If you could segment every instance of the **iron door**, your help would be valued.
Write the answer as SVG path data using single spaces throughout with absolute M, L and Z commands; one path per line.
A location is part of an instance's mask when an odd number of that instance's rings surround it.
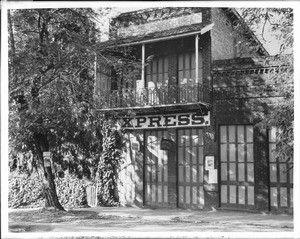
M 184 130 L 178 130 L 178 208 L 202 209 L 204 205 L 203 175 L 203 129 L 186 129 Z
M 247 125 L 229 125 L 220 127 L 220 154 L 221 172 L 220 189 L 221 207 L 225 208 L 248 209 L 253 209 L 255 204 L 254 199 L 254 165 L 253 142 L 253 126 Z
M 167 151 L 160 149 L 160 143 L 162 138 L 167 136 L 167 130 L 162 130 L 158 131 L 152 130 L 154 131 L 145 131 L 145 140 L 146 144 L 145 153 L 145 206 L 162 207 L 168 207 L 168 156 Z

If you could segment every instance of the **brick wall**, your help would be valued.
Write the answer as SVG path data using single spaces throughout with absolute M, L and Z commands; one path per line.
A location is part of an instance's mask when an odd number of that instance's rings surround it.
M 217 131 L 220 125 L 248 124 L 255 125 L 263 119 L 264 115 L 270 108 L 267 99 L 272 99 L 273 96 L 278 96 L 272 87 L 265 91 L 267 83 L 274 73 L 271 72 L 272 67 L 267 71 L 265 67 L 269 67 L 274 64 L 261 64 L 262 61 L 254 59 L 240 59 L 235 60 L 219 62 L 213 66 L 213 117 L 216 119 L 215 124 L 215 128 Z M 255 188 L 255 210 L 269 210 L 269 185 L 268 150 L 266 130 L 254 126 L 254 166 Z M 245 69 L 253 69 L 250 71 L 242 71 Z M 216 136 L 218 140 L 218 133 L 216 130 Z M 219 154 L 218 149 L 216 150 Z M 262 71 L 258 69 L 263 69 Z
M 223 10 L 218 8 L 212 8 L 212 13 L 211 14 L 212 18 L 212 22 L 215 24 L 211 32 L 212 38 L 212 60 L 215 60 L 232 58 L 236 57 L 236 53 L 234 36 L 232 34 L 233 30 L 231 21 L 230 20 L 225 14 Z
M 244 38 L 240 32 L 236 31 L 233 27 L 233 22 L 226 13 L 227 9 L 217 8 L 212 8 L 211 11 L 212 21 L 215 25 L 211 31 L 212 37 L 212 60 L 219 60 L 240 57 L 255 57 L 260 56 L 255 49 L 255 42 L 250 42 Z

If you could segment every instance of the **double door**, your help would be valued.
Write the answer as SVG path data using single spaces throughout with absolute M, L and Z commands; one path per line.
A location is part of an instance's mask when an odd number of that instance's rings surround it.
M 255 204 L 254 199 L 254 167 L 253 126 L 247 125 L 227 125 L 220 127 L 220 152 L 221 174 L 220 187 L 221 207 L 226 208 L 249 209 L 253 209 Z
M 173 195 L 175 191 L 175 203 L 180 208 L 186 208 L 199 209 L 203 208 L 204 202 L 203 179 L 203 129 L 178 129 L 174 141 L 175 145 L 174 152 L 160 149 L 160 143 L 162 138 L 168 138 L 168 132 L 165 130 L 155 131 L 146 131 L 145 136 L 145 141 L 146 145 L 145 154 L 145 205 L 156 207 L 168 207 L 172 202 L 169 201 L 174 199 Z

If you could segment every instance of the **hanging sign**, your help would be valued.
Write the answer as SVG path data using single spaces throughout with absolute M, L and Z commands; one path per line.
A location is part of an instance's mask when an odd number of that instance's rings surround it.
M 187 127 L 210 126 L 210 113 L 209 111 L 204 115 L 200 115 L 197 113 L 183 113 L 175 114 L 161 115 L 139 116 L 134 117 L 130 118 L 122 118 L 120 123 L 122 128 L 129 129 L 141 129 L 162 128 L 166 128 Z
M 174 141 L 173 141 L 170 139 L 166 139 L 162 138 L 161 140 L 160 149 L 163 150 L 172 151 L 174 148 Z

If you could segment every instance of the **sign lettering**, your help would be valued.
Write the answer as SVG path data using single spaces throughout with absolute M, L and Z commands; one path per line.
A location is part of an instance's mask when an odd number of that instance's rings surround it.
M 168 128 L 185 127 L 206 126 L 210 126 L 210 112 L 208 111 L 206 115 L 200 115 L 196 113 L 188 113 L 176 114 L 160 115 L 138 116 L 131 118 L 122 118 L 120 123 L 122 128 L 129 129 L 141 129 L 164 128 Z

